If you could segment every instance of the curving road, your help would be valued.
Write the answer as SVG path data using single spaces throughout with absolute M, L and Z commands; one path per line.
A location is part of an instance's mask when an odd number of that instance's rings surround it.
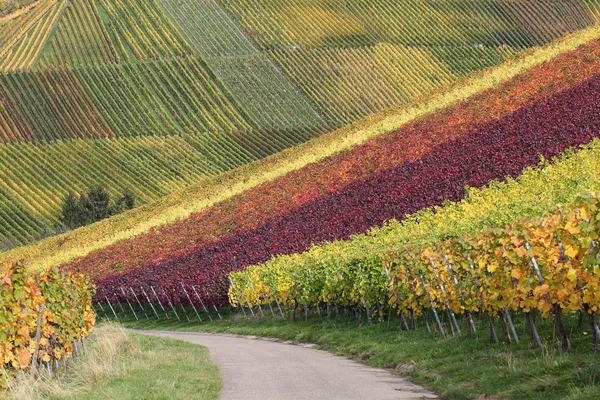
M 252 337 L 240 337 L 228 335 L 158 331 L 136 331 L 134 332 L 179 339 L 205 346 L 209 349 L 212 361 L 219 366 L 223 383 L 220 400 L 385 400 L 400 399 L 404 400 L 439 399 L 437 395 L 423 388 L 385 370 L 368 367 L 343 357 L 335 356 L 327 352 L 313 349 L 311 345 L 292 345 L 266 340 L 258 340 Z

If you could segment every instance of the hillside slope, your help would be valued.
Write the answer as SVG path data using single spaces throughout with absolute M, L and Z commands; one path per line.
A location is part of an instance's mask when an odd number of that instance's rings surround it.
M 163 0 L 108 1 L 104 0 L 40 0 L 0 20 L 0 147 L 3 154 L 0 186 L 5 200 L 0 207 L 0 250 L 31 242 L 54 232 L 60 200 L 70 189 L 80 193 L 93 183 L 103 183 L 117 195 L 129 186 L 141 204 L 153 202 L 206 176 L 218 174 L 289 148 L 386 108 L 409 103 L 474 71 L 501 63 L 525 49 L 544 44 L 563 35 L 596 24 L 600 8 L 596 0 L 514 2 L 505 0 L 461 2 L 450 0 L 432 3 L 414 0 L 373 2 L 360 0 L 344 1 L 264 1 L 210 0 L 200 2 Z M 65 173 L 76 164 L 78 174 Z M 14 160 L 24 160 L 22 169 Z M 47 156 L 57 151 L 62 157 Z
M 343 175 L 331 175 L 338 186 L 369 171 L 373 172 L 393 163 L 400 153 L 394 156 L 393 151 L 402 142 L 397 142 L 384 157 L 376 157 L 363 169 L 348 169 L 349 164 L 335 163 L 336 157 L 322 165 L 318 161 L 370 139 L 375 136 L 398 129 L 401 125 L 421 116 L 472 96 L 482 91 L 513 78 L 518 74 L 570 51 L 600 36 L 600 32 L 596 28 L 578 33 L 538 51 L 490 71 L 470 78 L 457 84 L 448 90 L 425 98 L 422 102 L 406 108 L 399 108 L 368 119 L 360 123 L 326 135 L 258 162 L 253 163 L 215 178 L 210 178 L 186 190 L 164 198 L 160 201 L 78 230 L 0 255 L 0 263 L 24 259 L 34 268 L 60 264 L 122 240 L 147 232 L 152 229 L 204 210 L 216 204 L 218 209 L 229 202 L 217 204 L 231 197 L 234 205 L 238 200 L 251 201 L 256 214 L 266 216 L 282 212 L 276 210 L 295 204 L 302 204 L 321 192 L 319 186 L 300 184 L 303 175 L 302 168 L 312 163 L 318 163 L 307 168 L 318 170 L 323 165 L 331 164 L 331 170 L 346 171 Z M 261 188 L 260 192 L 279 194 L 281 200 L 265 202 L 259 196 L 255 202 L 235 195 L 271 180 L 275 181 Z M 521 102 L 527 102 L 539 90 L 531 80 L 532 87 L 520 94 Z M 324 167 L 321 176 L 329 190 L 336 190 L 328 176 L 329 167 Z M 564 69 L 569 70 L 578 60 L 567 55 L 564 59 Z M 224 227 L 235 223 L 236 215 L 224 216 L 222 221 L 235 221 L 224 223 Z M 295 170 L 299 172 L 288 175 L 294 184 L 289 185 L 290 179 L 275 179 Z M 195 237 L 190 234 L 190 240 L 181 244 L 194 246 Z M 378 143 L 383 144 L 393 142 L 394 136 Z M 351 159 L 351 152 L 339 160 Z M 488 118 L 484 111 L 479 117 Z M 543 67 L 552 69 L 550 63 Z
M 518 177 L 526 167 L 537 165 L 540 158 L 553 158 L 569 148 L 588 143 L 600 134 L 597 109 L 600 91 L 599 42 L 595 42 L 553 63 L 536 68 L 479 96 L 403 127 L 391 135 L 400 145 L 389 153 L 400 154 L 394 165 L 366 173 L 329 192 L 325 190 L 300 205 L 291 202 L 289 209 L 266 218 L 256 215 L 248 200 L 256 196 L 256 205 L 278 199 L 280 191 L 244 193 L 237 206 L 225 205 L 220 210 L 226 215 L 235 215 L 241 226 L 223 228 L 223 218 L 214 218 L 215 225 L 207 225 L 217 210 L 175 225 L 171 228 L 114 246 L 73 263 L 69 267 L 92 274 L 103 289 L 147 284 L 174 289 L 183 281 L 206 286 L 218 298 L 223 298 L 227 272 L 264 262 L 276 255 L 302 252 L 319 243 L 347 238 L 381 226 L 386 220 L 399 219 L 427 207 L 439 206 L 449 201 L 460 201 L 466 194 L 465 186 L 483 187 L 491 181 Z M 368 167 L 370 158 L 386 154 L 392 141 L 376 140 L 353 151 L 352 166 Z M 288 185 L 303 178 L 312 183 L 321 170 L 334 182 L 340 169 L 328 170 L 326 161 L 316 170 L 304 169 L 305 174 L 288 181 Z M 577 180 L 594 187 L 598 180 Z M 208 235 L 220 229 L 223 237 L 215 238 Z M 249 220 L 239 220 L 245 214 L 250 214 Z M 339 155 L 334 162 L 344 165 Z M 520 105 L 518 99 L 528 99 Z
M 68 268 L 88 273 L 99 283 L 102 290 L 111 290 L 123 286 L 153 285 L 173 289 L 182 281 L 204 285 L 214 300 L 224 298 L 227 287 L 225 277 L 227 272 L 265 261 L 275 255 L 301 252 L 318 243 L 347 238 L 351 235 L 366 232 L 392 218 L 400 218 L 424 208 L 462 199 L 465 194 L 464 185 L 483 187 L 493 180 L 519 176 L 524 168 L 537 164 L 540 155 L 549 158 L 560 154 L 569 147 L 587 143 L 598 135 L 596 107 L 600 72 L 600 42 L 596 40 L 530 69 L 473 96 L 403 125 L 389 134 L 379 136 L 360 146 L 327 158 L 233 197 L 185 220 L 105 248 L 69 264 Z

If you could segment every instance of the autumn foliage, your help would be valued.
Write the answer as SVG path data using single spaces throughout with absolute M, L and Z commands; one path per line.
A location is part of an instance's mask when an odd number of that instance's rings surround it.
M 527 105 L 504 117 L 490 122 L 453 140 L 437 145 L 419 159 L 405 162 L 366 178 L 354 181 L 339 191 L 320 197 L 290 211 L 260 223 L 255 229 L 230 235 L 161 262 L 149 262 L 145 266 L 120 275 L 115 275 L 98 281 L 99 292 L 121 287 L 147 285 L 175 288 L 182 282 L 215 286 L 209 291 L 218 297 L 224 298 L 227 286 L 226 273 L 264 262 L 278 254 L 300 253 L 319 243 L 346 239 L 355 234 L 364 233 L 390 219 L 400 219 L 423 208 L 442 205 L 444 201 L 459 201 L 465 196 L 465 186 L 482 187 L 491 181 L 519 176 L 526 167 L 538 164 L 540 156 L 547 158 L 559 155 L 568 148 L 587 143 L 599 135 L 600 74 L 581 84 L 563 91 L 549 98 Z
M 17 263 L 0 271 L 0 365 L 12 370 L 21 370 L 29 367 L 35 352 L 38 321 L 42 304 L 44 308 L 41 320 L 38 360 L 46 363 L 71 357 L 73 350 L 73 341 L 86 336 L 93 328 L 96 316 L 91 307 L 92 298 L 95 290 L 89 279 L 80 274 L 61 272 L 55 268 L 36 275 L 29 273 L 22 263 Z
M 548 63 L 538 66 L 495 88 L 477 95 L 466 101 L 426 116 L 404 126 L 398 130 L 381 136 L 365 144 L 310 165 L 221 202 L 201 213 L 195 214 L 186 219 L 104 248 L 67 264 L 68 269 L 87 273 L 95 280 L 141 268 L 159 264 L 205 247 L 210 247 L 223 238 L 234 242 L 245 232 L 257 229 L 271 219 L 280 217 L 321 197 L 334 194 L 353 182 L 373 176 L 401 163 L 418 160 L 436 146 L 466 134 L 495 120 L 505 117 L 525 105 L 551 96 L 569 87 L 578 85 L 595 74 L 600 73 L 600 43 L 592 42 L 571 53 L 560 56 Z M 210 269 L 219 267 L 213 263 Z M 196 270 L 202 274 L 211 272 Z
M 600 309 L 600 274 L 598 246 L 598 236 L 600 232 L 600 197 L 593 195 L 579 200 L 579 204 L 563 209 L 559 209 L 555 214 L 536 219 L 523 220 L 501 228 L 491 228 L 478 236 L 440 243 L 436 246 L 405 248 L 384 255 L 384 265 L 390 268 L 392 278 L 389 285 L 391 296 L 390 303 L 404 313 L 411 309 L 417 311 L 430 307 L 430 299 L 441 308 L 450 307 L 456 312 L 473 312 L 484 311 L 492 315 L 499 315 L 505 308 L 527 312 L 537 309 L 544 315 L 551 314 L 554 304 L 567 311 L 584 311 L 592 314 Z M 425 289 L 420 276 L 424 276 L 429 289 Z M 445 293 L 441 293 L 438 276 L 445 289 Z
M 294 268 L 281 268 L 279 263 L 259 265 L 231 274 L 233 284 L 229 290 L 229 300 L 234 305 L 253 306 L 270 303 L 275 299 L 282 303 L 307 305 L 328 302 L 344 305 L 388 304 L 401 313 L 418 315 L 429 308 L 450 309 L 456 313 L 471 313 L 484 312 L 496 317 L 506 310 L 530 312 L 537 309 L 545 317 L 558 310 L 598 313 L 600 306 L 600 254 L 598 246 L 600 231 L 600 194 L 582 195 L 574 205 L 560 208 L 553 214 L 533 219 L 525 219 L 506 226 L 487 229 L 479 235 L 450 240 L 424 246 L 413 244 L 375 256 L 380 262 L 372 263 L 358 260 L 338 268 L 319 262 L 294 263 Z M 364 253 L 364 261 L 375 255 Z

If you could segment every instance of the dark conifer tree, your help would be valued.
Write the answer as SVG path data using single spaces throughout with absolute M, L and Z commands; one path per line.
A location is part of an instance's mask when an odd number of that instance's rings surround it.
M 87 198 L 87 202 L 82 203 L 83 208 L 87 211 L 91 219 L 90 223 L 102 220 L 111 216 L 110 193 L 101 184 L 93 187 L 88 191 Z
M 73 192 L 69 193 L 63 201 L 59 222 L 55 227 L 55 232 L 63 232 L 67 230 L 73 229 L 93 223 L 130 209 L 134 208 L 135 204 L 135 195 L 127 188 L 120 197 L 112 205 L 110 193 L 101 185 L 97 185 L 90 188 L 87 193 L 79 197 Z
M 121 197 L 115 201 L 115 205 L 114 205 L 112 213 L 113 215 L 118 214 L 124 211 L 132 209 L 135 207 L 135 197 L 133 193 L 128 189 L 126 189 Z
M 74 192 L 70 192 L 64 199 L 62 205 L 60 217 L 59 216 L 60 223 L 69 229 L 73 229 L 80 226 L 81 211 L 80 208 L 80 201 Z
M 79 224 L 78 227 L 83 226 L 90 224 L 94 222 L 93 217 L 92 211 L 93 207 L 86 193 L 80 197 L 79 201 L 78 216 L 78 220 Z

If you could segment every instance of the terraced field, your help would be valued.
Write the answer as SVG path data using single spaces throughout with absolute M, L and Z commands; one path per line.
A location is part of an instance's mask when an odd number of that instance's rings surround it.
M 306 1 L 168 0 L 39 0 L 0 18 L 0 152 L 8 157 L 2 160 L 3 224 L 0 239 L 17 246 L 53 233 L 61 198 L 68 190 L 84 191 L 87 184 L 102 183 L 118 193 L 127 179 L 140 204 L 149 203 L 203 179 L 271 155 L 388 108 L 410 104 L 418 98 L 439 91 L 472 72 L 504 62 L 524 50 L 597 23 L 600 10 L 600 0 L 549 1 L 461 0 Z M 127 161 L 129 157 L 151 160 L 147 166 Z M 163 149 L 174 157 L 161 161 Z M 61 157 L 47 156 L 59 147 Z M 93 156 L 80 149 L 96 149 Z
M 443 1 L 411 0 L 348 0 L 319 1 L 303 0 L 249 0 L 242 2 L 231 0 L 216 0 L 237 20 L 244 31 L 257 42 L 261 49 L 281 48 L 295 45 L 309 47 L 337 46 L 344 47 L 366 46 L 382 42 L 435 48 L 439 46 L 458 47 L 468 45 L 499 46 L 503 45 L 519 48 L 547 43 L 560 37 L 566 33 L 585 28 L 596 22 L 600 8 L 596 0 L 571 1 L 549 0 L 514 1 L 496 0 L 476 1 L 447 0 Z
M 16 120 L 23 120 L 24 124 L 13 124 L 12 130 L 6 125 L 1 128 L 1 132 L 13 132 L 10 136 L 4 134 L 5 138 L 12 136 L 18 141 L 27 140 L 36 140 L 49 141 L 61 139 L 110 137 L 115 135 L 88 96 L 77 77 L 69 69 L 57 69 L 38 72 L 20 72 L 0 75 L 0 82 L 4 91 L 4 109 L 5 113 L 2 117 L 5 121 Z
M 233 130 L 245 131 L 251 129 L 251 122 L 228 91 L 220 83 L 212 78 L 211 73 L 200 59 L 190 57 L 185 59 L 177 58 L 126 64 L 117 64 L 94 67 L 84 67 L 73 70 L 94 103 L 101 110 L 99 115 L 104 115 L 117 136 L 160 135 L 169 135 L 188 132 L 229 132 Z
M 2 3 L 0 6 L 0 23 L 10 19 L 12 19 L 27 11 L 30 7 L 31 8 L 33 3 L 36 3 L 36 0 L 14 0 L 14 1 Z
M 458 76 L 449 70 L 444 64 L 421 49 L 391 44 L 379 44 L 371 47 L 347 48 L 326 47 L 318 48 L 299 48 L 271 50 L 270 55 L 304 93 L 310 93 L 320 107 L 326 119 L 338 125 L 363 118 L 366 112 L 372 113 L 407 102 L 423 93 L 454 81 Z
M 325 126 L 322 118 L 300 92 L 274 64 L 267 54 L 259 51 L 222 8 L 215 1 L 204 1 L 198 2 L 190 0 L 177 1 L 167 0 L 160 0 L 161 5 L 167 10 L 189 41 L 221 80 L 229 87 L 242 104 L 246 106 L 250 115 L 257 121 L 259 127 L 268 129 L 281 130 L 291 127 L 300 135 L 307 139 L 314 135 L 315 130 Z

